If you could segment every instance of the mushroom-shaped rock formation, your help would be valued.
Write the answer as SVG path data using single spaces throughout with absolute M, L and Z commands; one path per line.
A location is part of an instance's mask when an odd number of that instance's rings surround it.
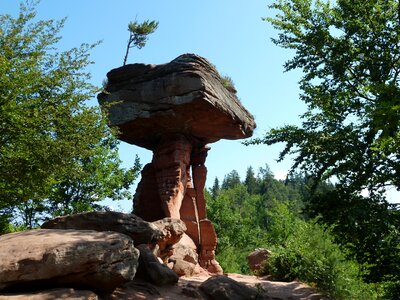
M 180 56 L 169 63 L 161 65 L 131 64 L 110 71 L 107 75 L 108 83 L 105 91 L 98 96 L 100 104 L 115 103 L 109 107 L 109 122 L 111 126 L 118 126 L 121 132 L 120 139 L 126 142 L 153 150 L 157 148 L 161 139 L 172 133 L 179 133 L 196 140 L 203 145 L 223 139 L 241 139 L 251 136 L 255 125 L 252 115 L 242 106 L 236 95 L 221 84 L 222 80 L 215 68 L 204 58 L 191 54 L 186 54 Z
M 217 241 L 213 226 L 206 216 L 204 189 L 207 171 L 205 162 L 209 148 L 207 144 L 223 139 L 243 139 L 251 136 L 256 125 L 252 115 L 241 105 L 232 88 L 225 87 L 222 79 L 212 64 L 202 57 L 192 54 L 184 54 L 169 63 L 160 65 L 130 64 L 110 71 L 107 75 L 108 83 L 103 92 L 97 96 L 102 108 L 107 109 L 110 126 L 118 126 L 120 134 L 119 138 L 125 142 L 153 150 L 153 160 L 142 169 L 142 178 L 137 188 L 134 203 L 134 212 L 148 222 L 168 217 L 182 219 L 187 226 L 187 233 L 194 241 L 199 252 L 199 262 L 202 267 L 213 273 L 221 273 L 222 269 L 216 261 L 214 253 Z

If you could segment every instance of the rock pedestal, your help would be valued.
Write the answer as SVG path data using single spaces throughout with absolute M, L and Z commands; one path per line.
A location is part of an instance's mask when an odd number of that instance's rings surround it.
M 163 211 L 166 217 L 180 219 L 180 209 L 186 190 L 187 182 L 189 178 L 190 158 L 192 150 L 192 145 L 189 140 L 182 135 L 175 135 L 165 137 L 154 151 L 152 165 L 153 163 L 154 173 L 158 190 L 158 194 L 160 198 Z M 139 206 L 141 201 L 141 200 L 137 198 Z
M 199 252 L 199 265 L 212 273 L 221 274 L 222 270 L 215 258 L 215 252 L 217 244 L 217 237 L 211 221 L 206 218 L 206 204 L 204 193 L 207 171 L 205 161 L 209 148 L 204 145 L 195 144 L 182 135 L 174 135 L 161 142 L 159 147 L 154 152 L 152 162 L 145 167 L 142 173 L 142 179 L 137 188 L 134 204 L 134 212 L 145 220 L 154 221 L 163 217 L 169 217 L 175 219 L 180 219 L 185 222 L 187 229 L 186 233 L 194 242 Z
M 207 144 L 223 139 L 241 139 L 251 136 L 255 126 L 254 118 L 241 104 L 232 89 L 224 86 L 220 76 L 212 64 L 203 58 L 192 54 L 185 54 L 166 64 L 158 65 L 133 64 L 112 70 L 107 74 L 108 82 L 104 92 L 98 95 L 99 103 L 107 110 L 110 126 L 118 126 L 120 133 L 119 138 L 123 141 L 153 150 L 153 160 L 142 169 L 142 178 L 137 188 L 134 201 L 134 213 L 147 221 L 154 221 L 167 217 L 183 220 L 187 227 L 187 234 L 194 242 L 197 248 L 200 265 L 211 273 L 222 273 L 222 269 L 215 260 L 215 251 L 217 243 L 217 237 L 212 224 L 207 218 L 204 191 L 207 173 L 205 162 L 209 148 Z

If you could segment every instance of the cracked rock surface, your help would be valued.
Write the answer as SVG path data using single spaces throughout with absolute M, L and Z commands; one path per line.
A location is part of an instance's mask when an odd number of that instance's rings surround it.
M 183 54 L 167 64 L 156 65 L 140 64 L 130 64 L 110 71 L 107 75 L 108 83 L 103 92 L 98 95 L 98 99 L 103 108 L 108 107 L 109 125 L 119 127 L 121 140 L 152 150 L 157 146 L 161 137 L 171 133 L 179 133 L 196 140 L 201 144 L 216 142 L 220 139 L 239 139 L 250 137 L 256 125 L 252 116 L 241 104 L 235 93 L 230 89 L 225 87 L 220 76 L 213 65 L 203 58 L 194 54 Z
M 112 232 L 99 232 L 88 230 L 73 230 L 42 229 L 13 233 L 0 236 L 0 291 L 16 291 L 27 290 L 41 286 L 65 286 L 96 291 L 109 291 L 120 285 L 133 279 L 137 270 L 139 253 L 134 247 L 132 239 L 123 234 Z
M 135 244 L 136 245 L 146 243 L 144 244 L 155 242 L 163 237 L 163 233 L 153 224 L 145 221 L 139 217 L 133 214 L 129 214 L 111 211 L 96 211 L 92 212 L 88 212 L 65 216 L 61 216 L 51 220 L 49 220 L 42 224 L 41 228 L 48 229 L 69 229 L 84 230 L 107 231 L 112 231 L 125 234 L 132 238 Z

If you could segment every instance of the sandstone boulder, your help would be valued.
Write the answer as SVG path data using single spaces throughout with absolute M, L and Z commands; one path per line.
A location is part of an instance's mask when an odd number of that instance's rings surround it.
M 205 281 L 200 285 L 200 289 L 207 295 L 209 300 L 246 300 L 257 299 L 258 294 L 256 290 L 247 286 L 228 277 L 223 275 L 218 275 L 211 277 Z
M 215 142 L 221 139 L 241 139 L 251 136 L 255 126 L 254 118 L 241 104 L 235 94 L 224 86 L 220 76 L 212 64 L 202 57 L 192 54 L 183 54 L 169 63 L 160 65 L 130 64 L 110 71 L 107 75 L 108 83 L 104 91 L 98 95 L 98 100 L 103 107 L 109 106 L 109 122 L 111 126 L 118 126 L 121 132 L 120 139 L 126 142 L 153 150 L 159 143 L 161 137 L 171 133 L 181 133 L 199 141 L 203 144 Z
M 69 229 L 84 230 L 107 231 L 112 231 L 122 233 L 127 235 L 133 239 L 135 244 L 151 243 L 156 241 L 162 237 L 162 232 L 154 225 L 145 221 L 136 215 L 110 211 L 103 212 L 89 212 L 65 216 L 58 217 L 52 220 L 45 222 L 41 227 L 45 229 Z
M 269 250 L 261 248 L 257 248 L 259 249 L 256 249 L 247 256 L 247 259 L 249 267 L 253 272 L 257 272 L 260 271 L 267 261 L 271 253 Z
M 139 251 L 134 248 L 132 239 L 122 233 L 108 232 L 46 229 L 13 233 L 0 236 L 0 290 L 9 291 L 20 291 L 24 289 L 37 289 L 50 286 L 59 286 L 100 291 L 106 291 L 111 290 L 123 283 L 133 279 L 137 270 Z
M 164 218 L 164 219 L 152 222 L 152 224 L 156 226 L 162 233 L 161 238 L 157 242 L 159 248 L 160 256 L 163 257 L 163 252 L 169 252 L 173 245 L 179 242 L 186 230 L 186 225 L 182 220 L 169 218 Z
M 172 270 L 180 276 L 191 276 L 199 272 L 200 267 L 198 263 L 198 259 L 197 248 L 195 244 L 192 240 L 188 235 L 184 234 L 178 243 L 177 243 L 172 246 L 171 253 L 172 254 L 168 259 L 168 261 L 173 263 Z

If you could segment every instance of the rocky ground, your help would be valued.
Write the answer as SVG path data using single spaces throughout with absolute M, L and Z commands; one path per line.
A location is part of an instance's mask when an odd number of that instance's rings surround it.
M 39 229 L 0 235 L 0 299 L 14 300 L 97 299 L 107 300 L 128 299 L 206 299 L 210 300 L 287 299 L 325 299 L 311 288 L 298 282 L 283 283 L 270 281 L 265 278 L 235 274 L 212 275 L 199 266 L 195 243 L 188 243 L 183 220 L 167 218 L 151 223 L 145 221 L 135 215 L 112 212 L 92 212 L 77 215 L 61 217 L 43 224 L 44 229 Z M 256 257 L 269 254 L 258 249 L 251 264 L 252 268 L 258 266 Z
M 135 281 L 127 284 L 122 288 L 118 288 L 111 296 L 102 296 L 106 299 L 144 299 L 157 300 L 166 299 L 170 300 L 191 299 L 207 299 L 199 288 L 200 284 L 209 278 L 205 275 L 194 277 L 181 277 L 176 286 L 155 287 L 144 282 Z M 260 299 L 287 300 L 314 300 L 327 299 L 305 284 L 296 281 L 290 282 L 283 282 L 271 281 L 264 278 L 253 276 L 237 274 L 227 274 L 228 277 L 233 279 L 248 286 L 256 288 L 260 293 Z
M 20 295 L 0 295 L 0 300 L 23 300 L 64 299 L 87 300 L 95 300 L 99 299 L 106 300 L 132 300 L 136 299 L 161 300 L 178 300 L 209 299 L 202 292 L 198 286 L 209 278 L 206 276 L 199 276 L 197 277 L 181 277 L 179 281 L 176 285 L 170 286 L 157 287 L 146 282 L 135 280 L 124 285 L 124 287 L 117 288 L 111 295 L 102 295 L 98 296 L 92 292 L 69 289 L 60 289 L 29 294 Z M 248 286 L 256 288 L 259 292 L 259 299 L 282 300 L 323 300 L 327 299 L 308 286 L 298 282 L 278 282 L 252 276 L 236 274 L 227 274 L 229 278 L 233 279 Z M 244 299 L 226 296 L 219 299 Z

